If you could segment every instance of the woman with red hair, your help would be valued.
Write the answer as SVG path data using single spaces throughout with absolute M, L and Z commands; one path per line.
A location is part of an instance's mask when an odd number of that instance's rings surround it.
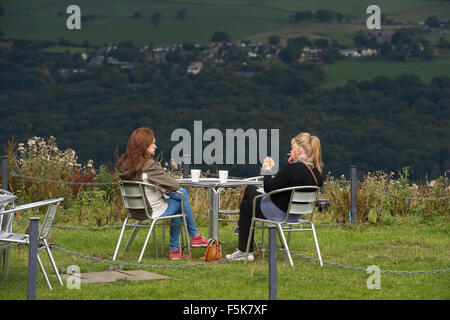
M 181 213 L 182 202 L 181 196 L 174 191 L 183 192 L 187 227 L 189 235 L 192 237 L 191 242 L 191 247 L 206 247 L 207 241 L 203 235 L 199 233 L 195 226 L 189 201 L 188 195 L 185 189 L 179 187 L 178 182 L 164 171 L 159 162 L 154 160 L 156 148 L 156 140 L 153 131 L 147 128 L 139 128 L 133 132 L 129 139 L 126 152 L 119 159 L 117 165 L 120 178 L 124 180 L 145 181 L 158 185 L 164 188 L 162 191 L 149 188 L 145 188 L 145 192 L 148 202 L 148 212 L 152 217 L 169 216 Z M 170 259 L 175 260 L 186 258 L 182 253 L 179 246 L 179 237 L 181 230 L 182 218 L 174 218 L 173 223 L 170 228 L 170 251 L 169 255 Z

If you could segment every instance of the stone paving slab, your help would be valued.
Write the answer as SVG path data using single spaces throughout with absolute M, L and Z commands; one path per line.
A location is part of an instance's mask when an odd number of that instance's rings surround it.
M 80 273 L 81 283 L 109 283 L 119 281 L 131 281 L 154 280 L 164 280 L 171 279 L 170 277 L 157 274 L 149 272 L 142 270 L 128 270 L 124 271 L 123 270 L 119 271 L 106 271 L 96 272 Z M 73 276 L 70 274 L 61 274 L 61 277 L 65 282 L 69 276 Z M 72 274 L 75 276 L 77 274 Z

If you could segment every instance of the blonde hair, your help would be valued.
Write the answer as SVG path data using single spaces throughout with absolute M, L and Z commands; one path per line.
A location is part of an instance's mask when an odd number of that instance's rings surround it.
M 320 140 L 317 136 L 313 136 L 306 132 L 304 132 L 299 134 L 290 141 L 302 148 L 307 155 L 312 161 L 314 165 L 318 170 L 321 175 L 322 173 L 322 169 L 323 165 L 322 158 L 322 152 L 321 147 Z

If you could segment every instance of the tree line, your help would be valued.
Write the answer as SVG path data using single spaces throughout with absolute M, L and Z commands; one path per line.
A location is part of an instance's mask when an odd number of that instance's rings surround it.
M 93 158 L 96 165 L 113 162 L 116 149 L 119 154 L 124 151 L 130 133 L 139 126 L 148 126 L 155 130 L 158 140 L 158 149 L 167 160 L 175 143 L 170 141 L 171 132 L 179 127 L 192 131 L 194 120 L 203 120 L 203 128 L 216 128 L 224 132 L 228 129 L 280 129 L 280 161 L 289 150 L 290 138 L 304 130 L 320 136 L 324 153 L 325 171 L 335 175 L 348 174 L 348 166 L 355 163 L 362 172 L 380 170 L 396 172 L 409 165 L 412 179 L 442 175 L 450 166 L 448 155 L 448 138 L 450 94 L 450 78 L 446 75 L 434 78 L 430 84 L 424 84 L 418 77 L 405 75 L 397 78 L 378 77 L 371 81 L 350 81 L 344 86 L 330 90 L 322 88 L 325 78 L 323 67 L 316 64 L 255 63 L 252 67 L 253 77 L 243 77 L 235 65 L 218 66 L 208 65 L 195 77 L 187 76 L 185 67 L 174 63 L 145 63 L 134 69 L 126 71 L 106 65 L 91 68 L 86 72 L 63 78 L 57 71 L 60 66 L 86 66 L 78 54 L 46 54 L 39 51 L 39 43 L 27 41 L 14 41 L 10 52 L 1 54 L 7 58 L 0 61 L 0 105 L 3 116 L 0 120 L 0 144 L 4 145 L 14 136 L 15 141 L 26 142 L 29 137 L 36 136 L 46 137 L 55 136 L 60 147 L 76 149 L 82 161 Z M 258 166 L 236 166 L 231 168 L 234 175 L 250 176 L 258 173 Z M 129 84 L 138 81 L 142 85 L 138 88 L 130 88 Z

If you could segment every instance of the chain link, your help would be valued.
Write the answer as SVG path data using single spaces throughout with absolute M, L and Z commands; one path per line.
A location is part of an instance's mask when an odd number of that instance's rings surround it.
M 55 245 L 50 245 L 51 248 L 65 253 L 98 262 L 109 264 L 114 264 L 120 267 L 127 266 L 142 268 L 161 269 L 171 269 L 193 267 L 210 265 L 227 262 L 231 260 L 224 259 L 208 262 L 187 264 L 177 265 L 151 265 L 130 263 L 114 261 L 91 256 L 79 253 L 62 248 Z M 433 274 L 450 272 L 450 269 L 440 269 L 438 270 L 410 271 L 384 270 L 380 270 L 380 273 L 393 274 Z M 346 269 L 351 270 L 367 272 L 366 268 L 359 267 L 346 265 L 322 260 L 323 264 L 328 265 L 333 267 L 337 267 Z M 312 261 L 319 262 L 319 259 L 314 258 L 290 251 L 291 255 L 299 257 L 303 259 Z
M 131 263 L 115 261 L 107 259 L 104 259 L 83 254 L 62 248 L 59 247 L 53 244 L 54 245 L 50 245 L 51 248 L 68 254 L 80 257 L 86 259 L 94 261 L 109 264 L 113 264 L 122 267 L 127 266 L 140 268 L 161 269 L 172 269 L 194 267 L 203 266 L 221 263 L 227 262 L 230 260 L 224 259 L 208 262 L 197 263 L 174 265 L 152 265 Z

